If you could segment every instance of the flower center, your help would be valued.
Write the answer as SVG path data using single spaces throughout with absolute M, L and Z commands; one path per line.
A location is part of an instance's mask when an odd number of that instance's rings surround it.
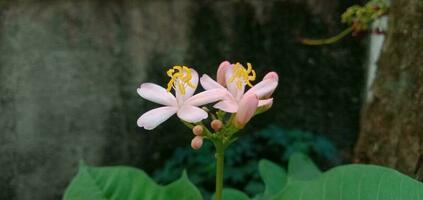
M 173 66 L 173 68 L 172 68 L 167 71 L 167 75 L 171 78 L 167 85 L 167 90 L 169 93 L 172 88 L 176 89 L 175 88 L 177 87 L 183 96 L 186 92 L 186 86 L 188 86 L 194 89 L 196 87 L 190 82 L 192 78 L 192 73 L 191 69 L 185 66 Z
M 249 63 L 247 63 L 247 69 L 243 68 L 245 67 L 238 62 L 235 65 L 234 63 L 233 72 L 233 73 L 230 79 L 229 80 L 230 83 L 235 82 L 236 86 L 238 89 L 242 89 L 244 83 L 251 87 L 253 87 L 253 86 L 250 81 L 254 81 L 256 77 L 256 74 L 252 67 L 253 66 Z

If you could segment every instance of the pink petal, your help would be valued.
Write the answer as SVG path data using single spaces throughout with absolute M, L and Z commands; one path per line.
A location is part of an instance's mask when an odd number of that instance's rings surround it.
M 205 90 L 216 89 L 224 89 L 224 87 L 218 83 L 208 76 L 209 75 L 204 74 L 200 79 L 200 82 L 202 86 Z
M 226 89 L 210 89 L 212 90 L 207 90 L 197 94 L 191 97 L 185 101 L 185 105 L 199 106 L 207 104 L 221 100 L 227 95 L 229 95 Z
M 245 82 L 242 83 L 241 88 L 238 88 L 235 81 L 230 82 L 230 81 L 232 77 L 233 71 L 232 69 L 228 69 L 225 74 L 226 82 L 226 86 L 228 90 L 237 101 L 239 101 L 244 93 L 245 89 Z
M 230 62 L 226 61 L 223 61 L 219 66 L 217 72 L 217 76 L 216 78 L 217 82 L 223 86 L 227 85 L 226 84 L 226 79 L 225 75 L 227 70 L 232 66 Z
M 165 107 L 161 107 L 154 109 L 151 110 L 143 114 L 137 121 L 137 123 L 139 127 L 143 127 L 148 130 L 152 130 L 153 129 L 165 121 L 170 117 L 177 112 L 177 107 L 166 106 Z
M 248 94 L 255 93 L 259 98 L 268 97 L 272 95 L 278 84 L 278 77 L 276 73 L 274 72 L 270 72 L 265 76 L 263 80 L 247 91 L 246 94 Z
M 232 100 L 223 100 L 214 105 L 213 107 L 220 110 L 230 113 L 234 113 L 238 111 L 238 105 L 236 101 Z
M 180 92 L 178 87 L 175 87 L 175 91 L 176 97 L 180 103 L 184 101 L 193 95 L 198 85 L 198 83 L 199 79 L 198 74 L 195 70 L 191 68 L 190 67 L 192 78 L 190 82 L 195 86 L 194 88 L 190 87 L 187 85 L 185 85 L 185 94 L 183 94 Z M 177 81 L 179 81 L 178 79 Z
M 258 107 L 267 106 L 271 106 L 273 103 L 273 98 L 268 98 L 270 99 L 260 100 L 259 99 L 258 106 Z
M 239 108 L 236 114 L 234 124 L 237 128 L 243 128 L 254 115 L 258 105 L 258 97 L 254 94 L 250 94 L 248 95 L 244 95 L 239 104 Z
M 169 92 L 164 88 L 156 84 L 150 83 L 143 83 L 137 90 L 138 94 L 145 99 L 162 105 L 173 106 L 177 105 L 175 97 Z
M 201 109 L 197 107 L 189 105 L 185 105 L 181 107 L 177 113 L 177 116 L 181 119 L 187 122 L 191 123 L 195 123 L 207 118 L 208 117 L 208 113 Z

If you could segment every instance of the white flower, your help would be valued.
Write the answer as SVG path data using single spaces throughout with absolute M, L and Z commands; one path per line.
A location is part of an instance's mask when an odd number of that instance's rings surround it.
M 193 95 L 198 85 L 198 75 L 196 71 L 190 68 L 183 66 L 175 66 L 166 73 L 171 77 L 171 79 L 168 84 L 168 88 L 166 89 L 154 83 L 143 83 L 137 90 L 138 94 L 145 99 L 165 106 L 150 110 L 143 114 L 137 121 L 138 127 L 143 127 L 148 130 L 152 130 L 153 129 L 176 113 L 179 118 L 190 123 L 195 123 L 207 118 L 209 113 L 198 107 L 206 104 L 222 100 L 225 95 L 225 91 L 218 88 L 209 90 Z M 174 89 L 176 97 L 169 91 L 173 88 Z

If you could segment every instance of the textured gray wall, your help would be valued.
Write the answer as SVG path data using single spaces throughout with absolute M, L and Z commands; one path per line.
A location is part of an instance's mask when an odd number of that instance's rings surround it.
M 363 49 L 353 41 L 330 47 L 310 48 L 301 45 L 294 39 L 303 34 L 320 36 L 332 34 L 340 29 L 338 22 L 339 11 L 353 1 L 340 5 L 333 1 L 265 1 L 201 1 L 189 0 L 167 1 L 78 1 L 62 0 L 57 1 L 3 1 L 0 5 L 0 193 L 0 199 L 59 199 L 70 179 L 76 172 L 79 160 L 84 159 L 90 164 L 104 165 L 121 164 L 136 166 L 151 170 L 161 163 L 175 146 L 187 145 L 191 136 L 188 130 L 176 132 L 181 126 L 174 118 L 150 134 L 137 128 L 135 121 L 139 115 L 153 104 L 143 104 L 134 89 L 145 79 L 162 84 L 166 83 L 163 70 L 173 64 L 185 64 L 196 67 L 201 66 L 203 72 L 214 73 L 216 65 L 223 59 L 253 63 L 259 73 L 272 69 L 281 72 L 281 88 L 276 94 L 277 101 L 273 112 L 258 119 L 252 127 L 262 127 L 270 120 L 290 128 L 300 128 L 326 134 L 349 152 L 357 127 L 363 77 L 360 57 Z
M 144 69 L 150 54 L 154 51 L 174 56 L 167 58 L 170 62 L 180 62 L 186 44 L 183 40 L 184 16 L 175 16 L 184 10 L 184 4 L 148 3 L 135 7 L 112 2 L 106 3 L 91 1 L 72 2 L 68 1 L 34 2 L 15 3 L 3 10 L 1 23 L 0 88 L 1 95 L 0 114 L 1 189 L 0 199 L 40 199 L 59 198 L 70 178 L 75 172 L 79 160 L 83 159 L 92 164 L 123 163 L 136 165 L 142 158 L 132 155 L 142 151 L 143 143 L 135 128 L 136 115 L 141 112 L 141 100 L 137 97 L 136 88 L 146 75 Z M 182 21 L 177 27 L 174 22 Z M 176 33 L 170 37 L 167 33 Z M 175 45 L 178 49 L 169 47 Z M 160 8 L 163 12 L 156 12 Z M 152 19 L 155 23 L 149 23 Z

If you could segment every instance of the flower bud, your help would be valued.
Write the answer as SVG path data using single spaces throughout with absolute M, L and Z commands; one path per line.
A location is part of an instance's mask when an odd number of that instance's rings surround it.
M 253 94 L 247 94 L 249 95 L 243 97 L 240 102 L 239 105 L 239 109 L 237 113 L 236 114 L 234 122 L 235 127 L 239 128 L 243 128 L 254 115 L 257 109 L 258 103 L 258 99 L 257 95 Z
M 203 143 L 203 138 L 200 136 L 196 136 L 192 139 L 191 143 L 191 147 L 195 150 L 197 150 L 201 148 Z
M 202 136 L 204 130 L 202 126 L 201 125 L 197 125 L 195 126 L 194 126 L 192 130 L 194 135 L 198 136 Z
M 210 123 L 212 129 L 216 132 L 220 130 L 222 128 L 223 124 L 221 120 L 218 120 L 216 119 L 212 121 L 211 124 Z

